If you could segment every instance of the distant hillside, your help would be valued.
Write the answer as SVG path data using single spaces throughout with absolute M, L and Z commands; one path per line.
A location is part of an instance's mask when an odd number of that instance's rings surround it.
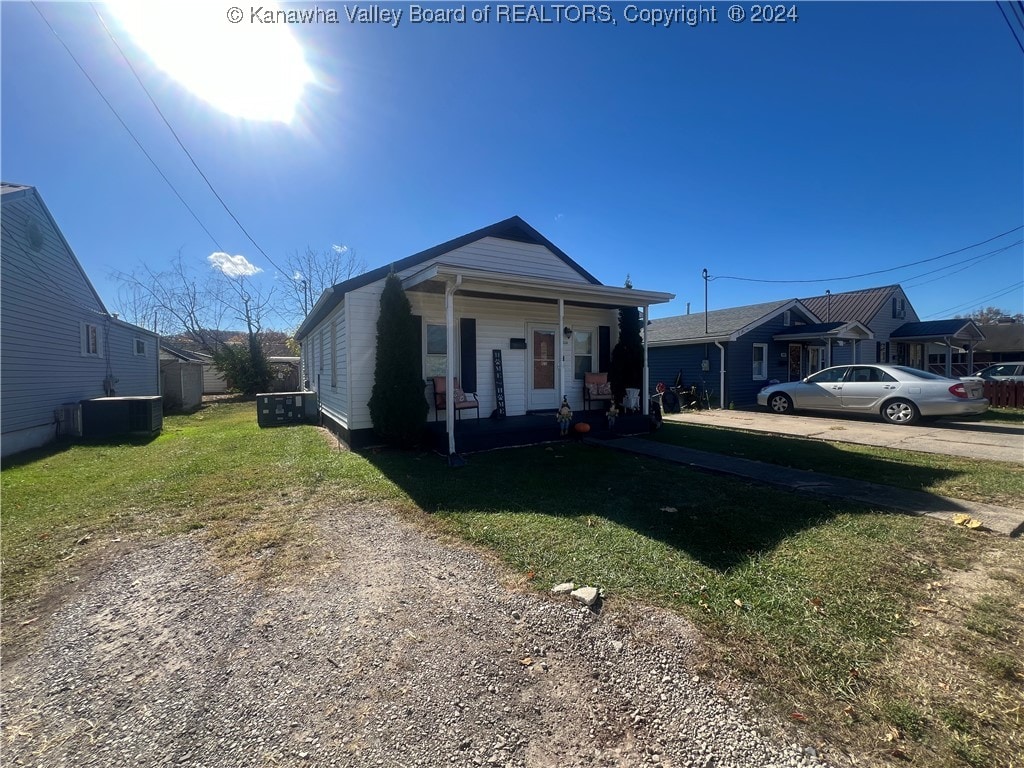
M 266 331 L 261 334 L 264 353 L 267 357 L 276 356 L 294 356 L 294 352 L 286 344 L 291 335 L 277 331 Z M 208 331 L 209 337 L 223 344 L 238 345 L 248 344 L 247 332 L 241 331 L 225 330 L 227 331 Z M 167 343 L 184 350 L 194 352 L 204 352 L 203 347 L 186 334 L 163 337 Z

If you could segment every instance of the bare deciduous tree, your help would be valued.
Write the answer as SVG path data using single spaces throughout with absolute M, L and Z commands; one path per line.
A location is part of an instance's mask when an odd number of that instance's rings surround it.
M 308 246 L 303 253 L 295 252 L 285 260 L 285 268 L 289 274 L 288 289 L 284 293 L 282 315 L 299 323 L 312 309 L 321 295 L 327 288 L 351 278 L 365 271 L 366 265 L 353 250 L 343 245 L 333 245 L 329 250 L 317 251 Z

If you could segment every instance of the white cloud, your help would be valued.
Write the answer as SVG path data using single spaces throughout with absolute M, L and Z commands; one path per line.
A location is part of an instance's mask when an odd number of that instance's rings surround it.
M 349 251 L 348 245 L 339 245 L 335 244 L 331 246 L 335 252 L 339 254 L 343 254 Z
M 229 254 L 221 252 L 215 252 L 207 258 L 213 268 L 218 270 L 227 276 L 233 278 L 253 275 L 263 271 L 262 269 L 249 262 L 244 256 L 240 255 L 230 256 Z

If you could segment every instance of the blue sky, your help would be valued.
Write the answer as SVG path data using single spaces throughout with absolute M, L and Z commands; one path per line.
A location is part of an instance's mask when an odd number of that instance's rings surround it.
M 1021 240 L 1020 230 L 953 257 L 862 279 L 795 284 L 724 280 L 725 275 L 769 280 L 841 278 L 938 256 L 1024 225 L 1024 55 L 995 3 L 799 3 L 796 24 L 733 23 L 725 16 L 729 3 L 714 3 L 719 23 L 661 28 L 625 21 L 626 3 L 608 4 L 615 24 L 555 23 L 409 24 L 409 3 L 377 5 L 406 11 L 400 26 L 347 23 L 344 4 L 320 3 L 319 9 L 336 9 L 340 24 L 289 25 L 314 75 L 291 124 L 241 120 L 199 99 L 155 67 L 111 20 L 112 29 L 169 121 L 232 211 L 271 259 L 280 264 L 290 252 L 345 243 L 373 268 L 518 213 L 607 285 L 621 285 L 628 272 L 638 288 L 672 291 L 678 299 L 653 311 L 658 317 L 703 309 L 702 267 L 718 278 L 709 284 L 711 309 L 902 282 L 921 317 L 946 317 L 989 304 L 1024 312 L 1024 249 L 1018 244 L 968 266 L 968 259 Z M 30 3 L 2 4 L 2 177 L 36 186 L 110 309 L 118 308 L 112 272 L 144 262 L 159 270 L 178 253 L 201 270 L 216 247 L 125 132 Z M 37 5 L 223 249 L 264 269 L 259 280 L 281 279 L 220 205 L 173 140 L 87 4 Z M 194 21 L 224 35 L 253 34 L 252 22 L 227 23 L 227 3 L 208 3 Z M 192 45 L 216 67 L 217 47 Z

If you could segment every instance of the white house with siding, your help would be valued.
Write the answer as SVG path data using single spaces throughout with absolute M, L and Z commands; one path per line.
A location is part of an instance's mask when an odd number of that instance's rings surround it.
M 0 379 L 0 453 L 5 456 L 47 443 L 56 436 L 63 405 L 103 396 L 160 396 L 158 336 L 151 332 L 120 320 L 108 312 L 35 187 L 0 183 Z
M 617 340 L 617 309 L 623 306 L 641 307 L 644 320 L 651 305 L 671 301 L 673 294 L 605 286 L 517 215 L 351 279 L 326 290 L 295 334 L 302 348 L 302 369 L 308 387 L 318 392 L 322 419 L 353 447 L 370 441 L 373 427 L 368 406 L 374 381 L 376 330 L 380 296 L 386 276 L 393 271 L 401 278 L 420 328 L 424 396 L 431 407 L 429 419 L 435 418 L 430 380 L 434 375 L 447 377 L 448 407 L 442 411 L 446 419 L 450 453 L 456 452 L 451 380 L 457 377 L 465 391 L 478 394 L 482 419 L 498 407 L 493 363 L 494 349 L 501 352 L 506 416 L 556 409 L 564 395 L 575 410 L 583 407 L 583 372 L 608 371 L 610 352 Z

